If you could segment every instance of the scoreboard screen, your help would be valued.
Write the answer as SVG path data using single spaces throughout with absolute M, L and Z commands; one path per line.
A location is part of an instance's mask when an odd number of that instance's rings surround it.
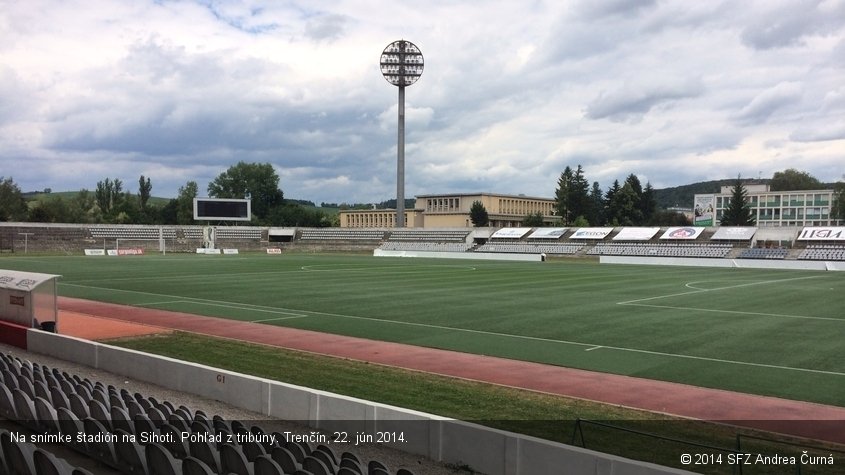
M 225 220 L 232 221 L 251 221 L 251 201 L 248 199 L 232 199 L 210 198 L 195 198 L 193 202 L 194 220 L 217 221 Z

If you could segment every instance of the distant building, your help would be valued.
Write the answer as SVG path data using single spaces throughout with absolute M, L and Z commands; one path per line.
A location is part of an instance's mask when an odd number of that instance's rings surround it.
M 520 195 L 509 195 L 489 193 L 476 193 L 462 194 L 449 194 L 417 195 L 414 210 L 406 210 L 406 222 L 408 227 L 438 228 L 459 227 L 471 227 L 470 208 L 475 201 L 480 201 L 487 211 L 490 227 L 515 227 L 520 226 L 525 217 L 531 214 L 542 213 L 545 224 L 560 224 L 560 218 L 555 215 L 555 201 L 549 198 L 531 197 Z M 379 210 L 344 210 L 339 213 L 341 227 L 359 228 L 364 227 L 395 227 L 395 210 L 383 209 Z
M 765 184 L 744 184 L 748 199 L 758 227 L 789 226 L 827 226 L 839 224 L 838 220 L 832 218 L 832 207 L 834 200 L 834 190 L 770 191 L 769 186 Z M 719 194 L 696 194 L 694 198 L 694 224 L 707 226 L 718 225 L 731 200 L 733 185 L 722 186 Z

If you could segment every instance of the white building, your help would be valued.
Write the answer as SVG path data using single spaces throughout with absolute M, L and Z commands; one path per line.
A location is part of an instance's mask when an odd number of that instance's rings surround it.
M 833 190 L 769 191 L 769 185 L 761 184 L 746 184 L 745 187 L 750 205 L 758 227 L 785 226 L 829 226 L 842 223 L 832 217 L 832 207 L 835 194 Z M 734 185 L 722 186 L 719 194 L 696 194 L 694 198 L 694 225 L 718 225 L 730 201 Z

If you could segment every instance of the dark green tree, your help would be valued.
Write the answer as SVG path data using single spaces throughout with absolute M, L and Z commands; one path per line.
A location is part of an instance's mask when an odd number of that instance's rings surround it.
M 839 181 L 834 186 L 835 193 L 833 197 L 832 210 L 832 218 L 845 221 L 845 181 Z M 843 176 L 843 180 L 845 180 L 845 176 Z
M 745 226 L 754 225 L 756 221 L 749 203 L 746 190 L 740 177 L 737 178 L 732 189 L 731 197 L 723 213 L 720 223 L 723 226 Z
M 194 181 L 188 181 L 185 186 L 179 188 L 175 206 L 175 218 L 176 224 L 191 224 L 194 222 L 193 217 L 193 201 L 198 195 L 198 184 Z
M 650 222 L 652 217 L 656 211 L 657 205 L 655 195 L 655 191 L 650 182 L 647 182 L 645 187 L 643 190 L 640 201 L 640 209 L 642 216 L 642 225 Z
M 825 185 L 807 172 L 792 168 L 779 172 L 775 172 L 769 184 L 771 191 L 815 190 L 824 189 Z
M 586 216 L 590 225 L 599 226 L 605 223 L 605 206 L 604 195 L 598 182 L 593 182 L 590 194 L 590 205 L 588 214 Z
M 26 202 L 18 185 L 14 183 L 12 177 L 5 178 L 0 176 L 0 221 L 25 221 L 28 214 L 28 208 Z
M 604 224 L 618 224 L 620 218 L 622 213 L 618 208 L 619 203 L 616 197 L 621 191 L 621 187 L 618 180 L 615 180 L 605 195 L 604 208 Z
M 472 204 L 470 210 L 470 217 L 471 221 L 475 227 L 486 227 L 489 223 L 489 217 L 488 213 L 486 209 L 481 201 L 476 200 Z
M 558 186 L 555 193 L 556 211 L 562 220 L 563 224 L 571 224 L 574 219 L 579 216 L 585 216 L 590 213 L 590 209 L 591 203 L 589 193 L 589 184 L 584 175 L 582 166 L 579 164 L 574 172 L 568 165 L 563 171 L 558 181 Z
M 537 213 L 532 213 L 525 216 L 522 221 L 522 226 L 531 227 L 540 227 L 544 226 L 544 218 L 542 212 L 535 212 Z
M 642 215 L 639 206 L 639 199 L 631 183 L 627 181 L 622 187 L 614 192 L 609 207 L 611 211 L 609 214 L 609 223 L 615 226 L 632 226 L 642 222 Z
M 267 218 L 272 208 L 283 203 L 283 193 L 279 186 L 279 177 L 270 163 L 252 163 L 240 162 L 231 167 L 226 171 L 217 176 L 208 186 L 208 192 L 211 197 L 220 198 L 233 198 L 242 199 L 248 196 L 251 198 L 251 207 L 253 215 L 260 221 Z
M 139 206 L 142 211 L 146 210 L 148 202 L 151 196 L 151 191 L 152 187 L 151 183 L 150 178 L 146 178 L 142 174 L 139 179 Z
M 622 188 L 624 188 L 627 184 L 632 192 L 631 196 L 633 197 L 633 206 L 636 212 L 632 211 L 627 212 L 625 220 L 631 223 L 631 225 L 638 225 L 642 224 L 643 213 L 642 212 L 643 205 L 642 201 L 643 197 L 643 188 L 639 179 L 635 174 L 629 174 L 626 178 Z
M 570 167 L 566 166 L 564 170 L 561 174 L 558 180 L 557 187 L 555 191 L 555 208 L 557 213 L 561 218 L 563 224 L 569 224 L 570 220 L 569 197 L 569 191 L 572 183 L 573 173 Z
M 95 190 L 95 200 L 103 216 L 103 220 L 110 221 L 114 216 L 114 208 L 118 206 L 124 197 L 122 190 L 123 185 L 120 179 L 112 180 L 108 178 L 97 183 Z
M 685 215 L 679 212 L 667 210 L 660 210 L 652 214 L 647 224 L 651 226 L 688 226 L 692 225 L 691 220 Z

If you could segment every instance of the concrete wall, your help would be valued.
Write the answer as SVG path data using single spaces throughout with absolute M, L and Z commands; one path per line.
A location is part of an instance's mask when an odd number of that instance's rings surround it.
M 542 257 L 538 254 L 519 254 L 497 253 L 469 252 L 443 252 L 421 251 L 395 251 L 375 249 L 373 255 L 377 257 L 400 257 L 423 258 L 442 258 L 459 259 L 482 260 L 532 261 L 541 261 Z
M 750 259 L 699 258 L 648 257 L 623 256 L 600 256 L 600 263 L 605 264 L 665 265 L 676 266 L 739 268 L 811 270 L 845 271 L 845 262 L 819 261 L 805 261 Z
M 641 475 L 684 474 L 688 472 L 635 461 L 469 423 L 246 375 L 51 333 L 30 329 L 27 338 L 30 351 L 101 369 L 175 390 L 187 392 L 214 399 L 271 417 L 307 423 L 310 427 L 327 431 L 347 431 L 352 438 L 357 431 L 376 436 L 377 431 L 402 432 L 406 442 L 387 444 L 403 451 L 420 455 L 442 462 L 469 466 L 478 471 L 491 475 L 532 475 L 554 473 L 601 475 Z

